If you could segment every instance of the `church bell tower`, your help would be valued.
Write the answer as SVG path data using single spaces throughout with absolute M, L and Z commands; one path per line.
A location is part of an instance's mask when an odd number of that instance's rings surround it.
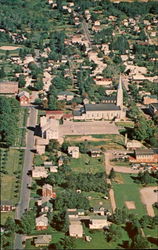
M 117 93 L 116 105 L 122 107 L 123 105 L 123 90 L 122 86 L 121 73 L 120 75 L 119 82 L 118 86 Z

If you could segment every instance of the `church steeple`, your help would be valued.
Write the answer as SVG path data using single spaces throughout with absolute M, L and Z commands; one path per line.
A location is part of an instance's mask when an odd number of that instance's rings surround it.
M 122 86 L 121 73 L 120 75 L 119 82 L 117 92 L 117 96 L 116 105 L 119 106 L 123 106 L 123 90 Z

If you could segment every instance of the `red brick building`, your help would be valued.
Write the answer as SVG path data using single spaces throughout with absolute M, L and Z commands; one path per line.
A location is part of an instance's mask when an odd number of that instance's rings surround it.
M 28 92 L 24 91 L 20 92 L 17 96 L 18 101 L 19 100 L 21 106 L 28 106 L 26 105 L 30 104 L 30 96 Z

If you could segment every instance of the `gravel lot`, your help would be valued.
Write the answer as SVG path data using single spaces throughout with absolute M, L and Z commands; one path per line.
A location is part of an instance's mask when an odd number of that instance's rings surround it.
M 60 125 L 60 134 L 61 136 L 68 135 L 81 135 L 98 134 L 119 134 L 118 129 L 118 127 L 113 123 L 111 123 L 107 121 L 98 121 L 80 122 L 67 121 L 62 125 Z
M 155 216 L 154 210 L 152 206 L 152 204 L 158 201 L 158 192 L 154 192 L 155 189 L 158 189 L 158 187 L 156 186 L 152 187 L 147 187 L 143 188 L 140 190 L 142 203 L 144 203 L 146 206 L 147 211 L 149 216 Z

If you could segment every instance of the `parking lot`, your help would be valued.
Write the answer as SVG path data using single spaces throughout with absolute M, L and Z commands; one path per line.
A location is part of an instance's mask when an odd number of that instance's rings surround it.
M 118 127 L 113 123 L 106 121 L 97 121 L 81 122 L 65 121 L 64 124 L 60 125 L 60 136 L 69 135 L 82 135 L 99 134 L 119 134 Z

